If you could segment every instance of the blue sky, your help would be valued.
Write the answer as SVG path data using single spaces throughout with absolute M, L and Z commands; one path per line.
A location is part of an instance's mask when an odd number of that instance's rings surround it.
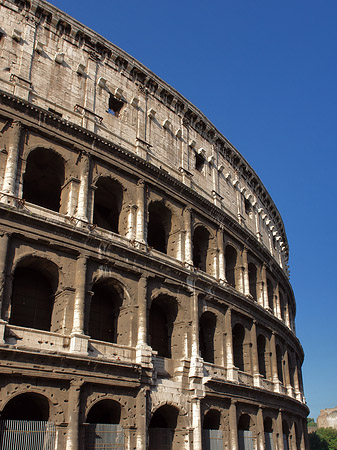
M 297 331 L 306 355 L 303 368 L 305 392 L 312 417 L 317 417 L 320 409 L 337 406 L 336 374 L 337 370 L 337 304 L 335 283 L 337 279 L 335 266 L 337 207 L 336 154 L 337 132 L 337 0 L 314 1 L 310 0 L 244 0 L 176 1 L 167 2 L 153 1 L 70 0 L 53 0 L 50 2 L 94 30 L 135 57 L 197 106 L 236 147 L 254 168 L 274 200 L 283 218 L 290 246 L 291 279 L 297 302 Z

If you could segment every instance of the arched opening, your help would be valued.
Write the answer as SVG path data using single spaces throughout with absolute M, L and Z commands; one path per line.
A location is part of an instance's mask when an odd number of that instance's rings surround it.
M 251 420 L 249 415 L 247 414 L 242 414 L 239 419 L 238 424 L 238 442 L 239 450 L 249 450 L 253 449 L 253 440 L 252 431 L 250 430 L 251 424 Z
M 174 299 L 164 295 L 161 295 L 152 301 L 152 302 L 149 314 L 149 344 L 153 350 L 157 351 L 159 356 L 168 358 L 172 358 L 171 340 L 174 324 L 177 314 L 177 304 Z
M 94 339 L 114 343 L 118 343 L 118 320 L 123 299 L 122 294 L 115 281 L 111 279 L 99 280 L 92 287 L 93 295 L 90 306 L 89 329 L 89 334 L 93 340 Z
M 264 425 L 265 445 L 265 450 L 274 450 L 273 433 L 273 425 L 272 420 L 270 417 L 266 417 L 264 420 Z
M 284 450 L 289 450 L 289 428 L 288 423 L 284 420 L 283 419 L 282 424 L 283 438 Z
M 65 178 L 64 161 L 62 157 L 50 149 L 41 148 L 37 148 L 28 155 L 26 166 L 26 170 L 23 176 L 23 197 L 26 201 L 57 212 L 60 210 L 61 194 L 61 189 L 64 183 Z
M 258 359 L 259 368 L 259 372 L 265 379 L 266 377 L 266 363 L 265 359 L 266 353 L 266 340 L 264 336 L 265 335 L 260 334 L 257 339 Z
M 279 345 L 276 346 L 276 350 L 277 366 L 278 378 L 281 383 L 283 383 L 283 355 L 281 349 Z
M 85 449 L 87 450 L 107 448 L 111 448 L 119 450 L 124 450 L 124 431 L 120 424 L 121 412 L 121 407 L 119 403 L 113 400 L 110 399 L 106 400 L 102 400 L 94 404 L 89 411 L 86 421 L 85 436 Z
M 159 449 L 171 450 L 174 438 L 175 431 L 177 426 L 177 422 L 179 413 L 178 409 L 172 406 L 168 405 L 164 405 L 155 411 L 151 419 L 149 426 L 149 450 L 161 450 Z
M 149 246 L 163 253 L 167 253 L 168 236 L 171 230 L 171 212 L 163 203 L 159 201 L 155 201 L 150 203 L 148 211 L 148 226 L 147 241 Z
M 54 424 L 49 422 L 49 403 L 46 397 L 39 394 L 31 393 L 26 393 L 15 396 L 7 403 L 1 414 L 0 429 L 0 448 L 18 450 L 29 448 L 33 448 L 39 450 L 55 448 L 56 432 Z
M 49 404 L 48 399 L 41 395 L 33 393 L 24 393 L 16 396 L 9 401 L 6 405 L 4 409 L 1 414 L 1 419 L 3 420 L 7 419 L 16 420 L 41 421 L 48 421 L 49 417 Z
M 214 338 L 216 326 L 216 316 L 212 313 L 207 311 L 202 314 L 200 318 L 199 325 L 199 338 L 200 354 L 202 358 L 203 358 L 205 362 L 214 363 Z
M 14 273 L 12 294 L 11 299 L 11 309 L 9 323 L 14 325 L 48 331 L 51 329 L 52 315 L 56 288 L 58 284 L 58 271 L 56 266 L 47 260 L 39 258 L 29 258 L 19 263 Z
M 243 326 L 238 323 L 233 327 L 232 334 L 233 350 L 234 364 L 240 371 L 244 371 L 244 356 L 243 347 L 245 335 L 245 330 Z
M 227 282 L 233 287 L 235 288 L 236 286 L 236 276 L 235 272 L 237 260 L 237 253 L 235 249 L 230 245 L 227 245 L 225 249 L 225 273 Z
M 203 226 L 199 226 L 194 230 L 193 239 L 193 266 L 207 273 L 207 256 L 209 248 L 209 243 L 210 235 L 207 229 Z
M 268 305 L 271 311 L 274 312 L 274 290 L 272 281 L 268 278 L 267 279 L 267 289 L 268 301 Z
M 123 189 L 119 182 L 108 177 L 100 177 L 97 181 L 95 194 L 94 205 L 93 222 L 99 227 L 115 233 L 119 233 L 119 220 L 123 199 Z
M 251 295 L 256 302 L 257 299 L 257 270 L 256 266 L 252 263 L 249 263 L 248 266 L 249 287 L 249 291 Z
M 202 437 L 202 450 L 211 450 L 222 449 L 223 447 L 222 431 L 220 429 L 221 415 L 219 410 L 211 409 L 205 414 L 203 422 Z

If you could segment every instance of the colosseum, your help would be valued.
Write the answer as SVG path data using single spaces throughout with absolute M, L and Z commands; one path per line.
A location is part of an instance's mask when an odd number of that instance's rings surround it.
M 1 304 L 0 341 L 1 364 L 0 373 L 0 449 L 87 450 L 91 449 L 160 450 L 308 450 L 306 424 L 307 408 L 303 392 L 301 369 L 304 353 L 295 333 L 295 301 L 288 274 L 288 245 L 282 218 L 260 179 L 240 153 L 194 105 L 127 53 L 43 0 L 1 0 L 0 7 L 0 297 Z

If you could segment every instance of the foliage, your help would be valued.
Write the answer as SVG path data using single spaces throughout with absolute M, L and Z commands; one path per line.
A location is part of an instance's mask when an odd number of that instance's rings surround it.
M 337 450 L 337 430 L 330 428 L 320 428 L 315 432 L 309 434 L 310 450 Z
M 316 419 L 308 417 L 307 420 L 308 427 L 309 426 L 316 425 L 315 420 Z

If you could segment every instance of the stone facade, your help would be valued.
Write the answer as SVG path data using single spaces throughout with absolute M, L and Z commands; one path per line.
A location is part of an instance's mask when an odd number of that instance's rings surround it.
M 320 428 L 332 428 L 337 429 L 337 407 L 333 408 L 327 408 L 320 411 L 320 414 L 317 419 L 317 427 Z
M 53 432 L 50 449 L 87 450 L 95 433 L 119 441 L 118 449 L 161 448 L 199 450 L 203 448 L 305 450 L 307 446 L 306 418 L 308 411 L 303 394 L 301 367 L 304 355 L 295 333 L 295 300 L 288 276 L 288 244 L 281 216 L 258 176 L 231 143 L 186 99 L 126 53 L 43 0 L 1 0 L 0 5 L 0 278 L 1 320 L 0 324 L 1 382 L 0 401 L 1 420 L 48 422 Z

